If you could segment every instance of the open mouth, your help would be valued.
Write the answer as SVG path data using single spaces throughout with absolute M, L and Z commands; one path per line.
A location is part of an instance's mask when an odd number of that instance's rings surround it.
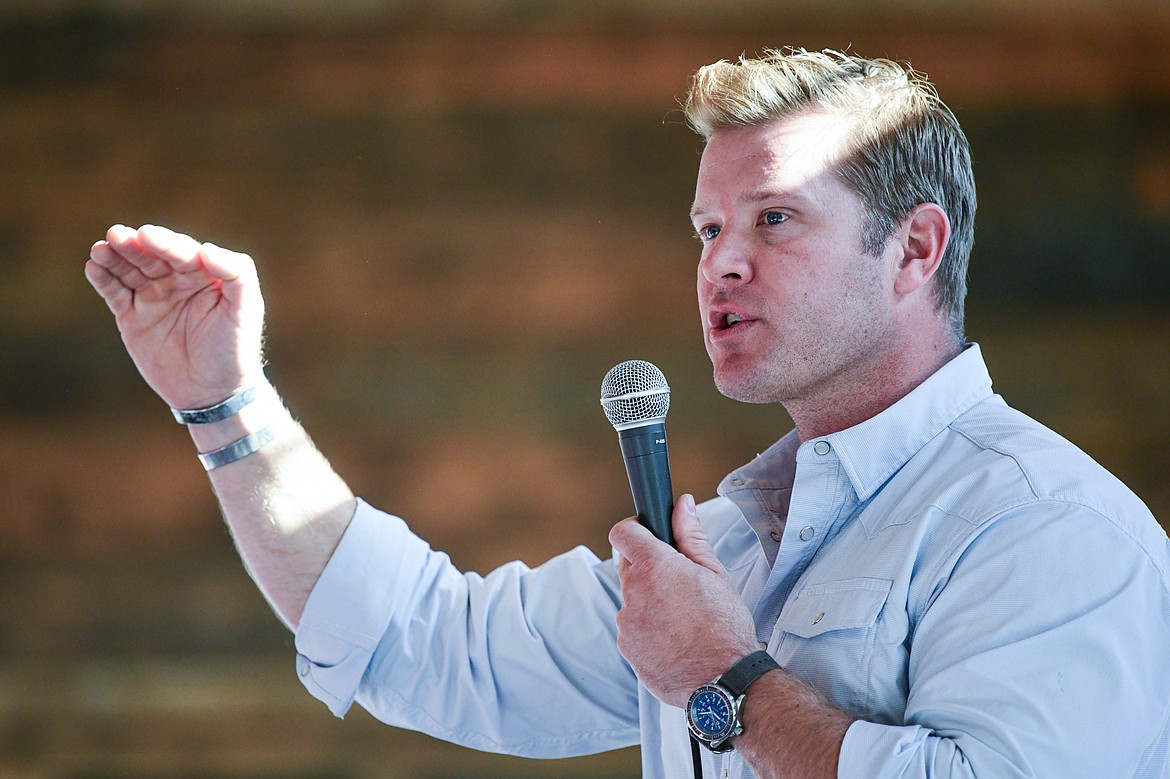
M 748 320 L 743 315 L 733 312 L 725 311 L 721 312 L 717 311 L 712 311 L 709 318 L 710 328 L 714 332 L 721 332 L 729 330 Z

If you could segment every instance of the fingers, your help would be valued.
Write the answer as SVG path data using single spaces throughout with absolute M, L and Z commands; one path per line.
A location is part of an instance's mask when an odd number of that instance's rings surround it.
M 115 224 L 107 232 L 105 239 L 94 243 L 85 270 L 87 278 L 116 314 L 133 304 L 134 293 L 155 281 L 167 278 L 182 287 L 202 288 L 210 282 L 218 287 L 223 285 L 223 293 L 232 303 L 240 303 L 256 280 L 255 265 L 249 256 L 207 243 L 200 243 L 193 238 L 161 226 L 145 225 L 137 229 Z
M 200 248 L 199 261 L 203 271 L 220 282 L 220 292 L 230 303 L 242 310 L 262 310 L 262 304 L 258 301 L 259 285 L 254 261 L 249 255 L 225 249 L 211 243 L 203 243 Z
M 188 236 L 178 234 L 166 228 L 147 225 L 136 230 L 122 225 L 115 225 L 107 232 L 106 239 L 95 244 L 90 257 L 104 265 L 113 273 L 123 279 L 134 288 L 151 279 L 160 278 L 176 271 L 187 271 L 196 269 L 199 244 Z
M 94 243 L 90 258 L 133 290 L 152 280 L 174 273 L 204 272 L 216 279 L 234 281 L 242 275 L 254 274 L 254 265 L 247 255 L 227 250 L 209 243 L 200 243 L 193 238 L 161 226 L 145 225 L 136 230 L 122 225 L 114 225 L 107 233 L 105 240 Z
M 220 400 L 263 374 L 261 351 L 264 309 L 254 265 L 249 257 L 198 241 L 163 227 L 148 225 L 135 229 L 116 224 L 92 248 L 85 275 L 113 312 L 127 350 L 150 386 L 173 407 L 198 407 Z
M 235 282 L 255 274 L 254 264 L 248 255 L 223 248 L 209 242 L 200 243 L 191 237 L 160 226 L 146 225 L 138 230 L 137 242 L 150 257 L 157 257 L 178 272 L 201 271 L 220 281 Z M 127 243 L 127 248 L 133 251 L 134 241 Z
M 666 544 L 658 539 L 635 518 L 631 517 L 621 521 L 612 528 L 609 535 L 609 541 L 621 558 L 618 565 L 641 565 L 663 554 L 673 554 L 673 550 Z
M 713 552 L 698 520 L 694 500 L 689 494 L 679 497 L 672 520 L 678 551 L 659 540 L 635 519 L 622 520 L 610 532 L 610 542 L 622 556 L 618 562 L 623 602 L 617 616 L 618 647 L 646 688 L 662 701 L 674 706 L 683 706 L 696 685 L 709 680 L 757 646 L 753 617 L 743 602 L 739 590 Z
M 128 255 L 139 257 L 144 264 L 165 267 L 180 272 L 188 272 L 198 270 L 201 265 L 199 258 L 201 247 L 199 242 L 187 235 L 175 232 L 165 227 L 153 225 L 143 225 L 135 234 L 126 236 L 126 240 L 121 244 Z
M 144 245 L 141 236 L 150 232 L 149 227 L 137 230 L 121 225 L 115 225 L 108 230 L 105 239 L 97 242 L 91 247 L 90 256 L 85 269 L 87 279 L 104 300 L 115 315 L 123 314 L 133 306 L 136 292 L 148 286 L 155 280 L 174 273 L 174 267 L 156 251 Z
M 92 258 L 86 263 L 85 270 L 86 278 L 107 304 L 113 314 L 117 317 L 132 304 L 133 293 L 131 288 L 105 266 Z
M 725 569 L 712 548 L 699 520 L 693 496 L 685 493 L 676 504 L 672 519 L 677 550 L 695 562 L 717 573 L 723 573 Z
M 162 275 L 167 271 L 165 265 L 156 261 L 145 262 L 135 254 L 136 261 L 131 261 L 124 251 L 119 251 L 116 247 L 123 245 L 124 241 L 112 241 L 109 237 L 105 240 L 96 242 L 90 250 L 90 260 L 87 264 L 86 273 L 91 282 L 102 292 L 103 286 L 115 290 L 119 287 L 129 290 L 136 290 L 149 283 L 152 278 Z
M 618 563 L 619 574 L 624 573 L 628 566 L 654 565 L 667 560 L 675 555 L 676 551 L 695 563 L 722 576 L 726 576 L 726 569 L 712 548 L 699 520 L 693 496 L 684 493 L 676 504 L 672 519 L 676 545 L 676 550 L 658 539 L 634 518 L 625 519 L 613 527 L 609 535 L 610 543 L 620 556 Z

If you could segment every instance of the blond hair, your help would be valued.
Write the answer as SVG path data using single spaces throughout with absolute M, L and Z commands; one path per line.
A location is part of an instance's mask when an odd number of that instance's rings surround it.
M 953 231 L 936 276 L 935 301 L 955 335 L 962 340 L 968 261 L 973 243 L 976 196 L 969 144 L 952 112 L 940 99 L 932 83 L 909 67 L 886 59 L 869 59 L 834 51 L 810 52 L 802 49 L 767 50 L 760 58 L 716 62 L 697 70 L 682 104 L 687 123 L 706 140 L 722 129 L 765 124 L 802 113 L 823 112 L 844 116 L 852 121 L 847 147 L 836 172 L 869 209 L 862 239 L 864 250 L 876 254 L 914 207 L 923 203 L 936 203 L 947 213 Z

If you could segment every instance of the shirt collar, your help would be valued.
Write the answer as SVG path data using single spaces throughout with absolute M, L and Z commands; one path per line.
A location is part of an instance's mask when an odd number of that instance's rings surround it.
M 793 485 L 796 464 L 821 461 L 835 455 L 860 500 L 865 501 L 918 451 L 966 411 L 992 394 L 992 383 L 978 344 L 971 343 L 959 354 L 896 403 L 868 420 L 845 430 L 798 444 L 796 432 L 791 432 L 751 462 L 728 475 L 719 486 L 718 494 L 726 496 L 741 489 L 773 489 Z

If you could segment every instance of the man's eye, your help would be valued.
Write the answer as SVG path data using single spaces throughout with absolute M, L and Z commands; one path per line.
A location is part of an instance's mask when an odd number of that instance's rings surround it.
M 713 225 L 707 225 L 700 228 L 697 233 L 700 240 L 708 241 L 716 237 L 720 231 L 720 227 Z
M 780 212 L 766 212 L 763 217 L 764 223 L 770 225 L 777 225 L 783 223 L 789 219 L 788 215 Z

